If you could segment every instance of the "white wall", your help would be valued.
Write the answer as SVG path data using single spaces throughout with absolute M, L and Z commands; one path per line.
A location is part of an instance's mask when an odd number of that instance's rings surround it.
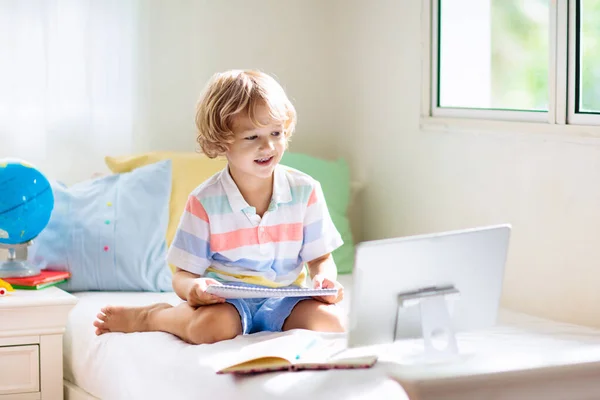
M 253 1 L 237 0 L 218 1 L 204 0 L 144 0 L 141 5 L 139 48 L 140 76 L 139 87 L 140 99 L 136 116 L 135 145 L 137 151 L 164 149 L 188 151 L 194 149 L 195 141 L 193 120 L 195 103 L 204 85 L 213 73 L 231 68 L 256 68 L 275 75 L 282 84 L 297 108 L 299 116 L 297 131 L 292 143 L 292 149 L 298 151 L 310 150 L 315 154 L 325 156 L 335 147 L 335 138 L 332 130 L 335 119 L 331 116 L 336 95 L 331 77 L 332 73 L 331 55 L 334 38 L 330 18 L 334 3 L 317 0 L 257 0 Z
M 354 167 L 368 179 L 364 197 L 364 226 L 367 239 L 440 231 L 507 222 L 514 225 L 506 273 L 503 304 L 508 307 L 566 321 L 600 326 L 600 246 L 600 147 L 592 141 L 570 142 L 563 137 L 517 132 L 500 135 L 483 131 L 474 133 L 425 131 L 419 128 L 421 81 L 421 16 L 420 1 L 378 0 L 367 2 L 357 0 L 339 1 L 337 7 L 347 15 L 338 37 L 348 37 L 343 44 L 345 57 L 355 62 L 343 73 L 352 76 L 356 83 L 346 88 L 361 98 L 353 104 L 345 102 L 341 116 L 350 135 L 359 140 L 346 142 L 342 152 L 351 157 Z
M 8 95 L 0 96 L 0 102 L 18 100 L 24 105 L 17 118 L 0 121 L 0 157 L 19 157 L 34 163 L 51 178 L 70 184 L 87 178 L 96 172 L 107 172 L 102 156 L 158 150 L 194 151 L 196 146 L 194 120 L 195 104 L 206 82 L 214 72 L 235 68 L 255 68 L 274 74 L 281 82 L 296 105 L 300 119 L 291 149 L 325 156 L 334 149 L 337 141 L 333 131 L 336 92 L 332 66 L 335 21 L 330 20 L 335 3 L 321 0 L 124 0 L 115 2 L 84 2 L 78 7 L 53 5 L 41 11 L 31 6 L 2 8 L 9 19 L 23 22 L 7 29 L 16 34 L 0 44 L 1 50 L 15 55 L 16 62 L 3 69 L 7 76 L 21 68 L 26 73 L 13 84 L 23 87 L 13 93 L 8 80 Z M 52 108 L 50 118 L 45 118 L 46 99 L 60 104 L 63 115 Z M 69 109 L 72 102 L 83 104 L 82 111 Z M 70 88 L 63 84 L 72 78 L 75 82 Z M 51 74 L 43 69 L 26 67 L 43 65 Z M 103 111 L 93 114 L 85 107 Z M 131 122 L 133 126 L 133 137 L 129 136 Z M 45 50 L 53 57 L 44 57 Z M 12 109 L 0 105 L 0 110 Z

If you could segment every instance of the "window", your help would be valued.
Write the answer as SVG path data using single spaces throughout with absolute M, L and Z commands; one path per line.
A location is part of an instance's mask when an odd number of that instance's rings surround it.
M 575 101 L 575 111 L 578 113 L 600 113 L 600 0 L 582 0 L 577 2 L 575 27 L 576 43 L 576 79 L 575 88 L 576 92 Z
M 483 119 L 596 125 L 600 124 L 600 22 L 600 0 L 423 0 L 427 3 L 429 19 L 426 29 L 432 40 L 427 67 L 432 79 L 426 83 L 429 88 L 428 115 L 439 117 L 479 118 Z

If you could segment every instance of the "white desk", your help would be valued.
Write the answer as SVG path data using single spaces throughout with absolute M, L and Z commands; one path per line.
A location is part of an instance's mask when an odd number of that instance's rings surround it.
M 500 316 L 500 326 L 485 331 L 459 334 L 459 342 L 463 355 L 461 361 L 428 365 L 410 363 L 405 355 L 415 354 L 421 345 L 421 341 L 409 341 L 388 346 L 386 350 L 380 349 L 380 362 L 385 363 L 390 375 L 400 382 L 412 400 L 435 400 L 505 399 L 509 400 L 600 399 L 600 330 L 547 321 L 504 311 Z

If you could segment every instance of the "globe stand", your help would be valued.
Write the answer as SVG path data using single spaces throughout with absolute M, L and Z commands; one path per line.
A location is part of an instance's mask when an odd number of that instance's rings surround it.
M 0 261 L 0 278 L 28 277 L 40 274 L 41 270 L 27 260 L 27 247 L 33 242 L 31 241 L 20 244 L 9 245 L 0 243 L 0 249 L 4 249 L 8 251 L 8 256 L 6 261 Z M 24 250 L 24 257 L 20 257 L 16 250 L 20 250 Z

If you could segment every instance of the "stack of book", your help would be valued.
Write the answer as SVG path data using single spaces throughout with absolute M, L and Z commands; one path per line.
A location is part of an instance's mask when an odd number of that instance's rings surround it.
M 63 271 L 41 270 L 41 273 L 37 275 L 27 277 L 11 278 L 3 278 L 3 280 L 11 284 L 14 289 L 37 290 L 56 285 L 66 281 L 72 275 L 67 271 Z

